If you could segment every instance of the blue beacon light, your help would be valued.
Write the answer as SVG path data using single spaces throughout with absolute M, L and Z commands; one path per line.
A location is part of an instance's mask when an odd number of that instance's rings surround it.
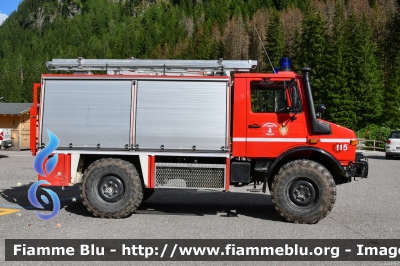
M 291 60 L 289 57 L 283 57 L 280 59 L 279 70 L 280 71 L 292 71 L 292 67 Z

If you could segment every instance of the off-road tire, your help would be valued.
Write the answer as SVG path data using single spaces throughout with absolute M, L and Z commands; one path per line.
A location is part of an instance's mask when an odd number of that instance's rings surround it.
M 276 175 L 272 183 L 271 190 L 271 199 L 276 209 L 282 217 L 291 222 L 307 224 L 312 224 L 316 223 L 328 215 L 333 208 L 336 198 L 336 185 L 332 176 L 326 168 L 317 162 L 309 160 L 296 160 L 288 163 L 283 166 Z
M 94 215 L 103 218 L 120 218 L 125 217 L 136 211 L 143 198 L 142 183 L 137 171 L 134 165 L 124 160 L 113 158 L 104 158 L 94 162 L 84 171 L 82 183 L 80 187 L 82 200 L 88 211 Z

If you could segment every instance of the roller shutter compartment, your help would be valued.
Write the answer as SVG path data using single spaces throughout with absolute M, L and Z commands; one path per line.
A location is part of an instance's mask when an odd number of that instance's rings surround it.
M 157 80 L 153 81 L 147 80 L 138 80 L 137 92 L 135 138 L 135 145 L 142 149 L 188 150 L 206 150 L 215 151 L 227 146 L 227 80 L 207 80 L 203 81 L 199 80 Z
M 77 80 L 45 80 L 43 103 L 43 110 L 41 132 L 41 142 L 47 144 L 49 139 L 46 131 L 50 129 L 60 140 L 59 148 L 68 147 L 72 142 L 73 148 L 97 148 L 99 143 L 101 148 L 123 149 L 126 144 L 130 145 L 131 126 L 132 84 L 132 80 Z

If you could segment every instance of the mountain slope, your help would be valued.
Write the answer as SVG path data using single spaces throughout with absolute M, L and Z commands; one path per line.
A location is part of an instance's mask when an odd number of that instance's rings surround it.
M 0 96 L 7 102 L 31 102 L 32 83 L 40 81 L 41 74 L 47 72 L 44 63 L 55 58 L 120 58 L 219 59 L 249 59 L 258 60 L 258 71 L 270 68 L 262 48 L 263 41 L 276 63 L 280 57 L 286 55 L 293 57 L 297 70 L 306 64 L 313 68 L 314 88 L 317 102 L 326 102 L 332 106 L 327 113 L 329 120 L 344 121 L 345 125 L 357 128 L 366 122 L 381 122 L 383 99 L 371 94 L 383 95 L 390 100 L 390 110 L 396 110 L 400 104 L 400 85 L 397 78 L 400 73 L 400 26 L 395 18 L 399 17 L 398 4 L 396 0 L 305 0 L 159 0 L 23 0 L 19 7 L 0 27 Z M 336 42 L 339 32 L 343 32 L 345 39 L 355 32 L 371 32 L 365 36 L 353 37 L 369 45 L 359 46 L 348 41 Z M 354 20 L 335 33 L 335 11 L 343 9 L 343 22 Z M 346 118 L 341 104 L 350 104 L 355 98 L 360 103 L 352 115 Z M 364 106 L 377 112 L 373 115 L 365 116 Z M 333 56 L 339 47 L 343 53 L 340 58 Z M 277 24 L 282 34 L 272 34 Z M 361 92 L 367 93 L 362 97 L 352 97 Z M 396 126 L 400 119 L 389 122 Z M 316 24 L 319 28 L 317 36 L 315 29 Z M 360 77 L 372 82 L 363 82 Z M 364 62 L 362 67 L 356 62 Z M 258 39 L 257 30 L 262 37 Z

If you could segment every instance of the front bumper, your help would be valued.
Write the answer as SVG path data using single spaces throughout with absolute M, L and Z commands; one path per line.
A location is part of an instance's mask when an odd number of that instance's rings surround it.
M 349 167 L 346 170 L 346 177 L 356 177 L 367 178 L 368 176 L 368 169 L 369 167 L 367 158 L 363 156 L 358 156 L 357 154 L 355 163 L 350 163 Z

